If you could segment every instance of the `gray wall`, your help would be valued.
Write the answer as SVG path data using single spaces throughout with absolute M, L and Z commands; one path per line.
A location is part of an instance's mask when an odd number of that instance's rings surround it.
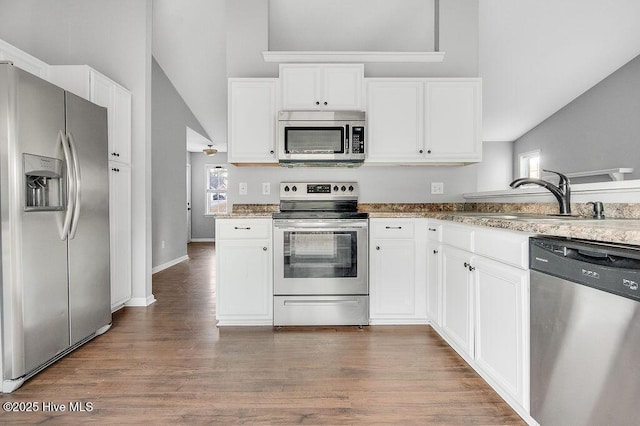
M 130 90 L 132 94 L 132 264 L 133 297 L 141 302 L 151 297 L 151 157 L 150 144 L 151 62 L 151 0 L 60 0 L 52 1 L 30 0 L 0 0 L 0 38 L 49 64 L 87 64 Z
M 187 126 L 206 137 L 205 132 L 156 61 L 153 59 L 152 76 L 152 174 L 153 178 L 152 193 L 152 266 L 155 267 L 187 255 L 186 210 L 186 163 L 185 159 Z
M 544 168 L 570 173 L 624 167 L 633 167 L 635 172 L 624 179 L 640 179 L 640 56 L 638 56 L 563 108 L 516 141 L 513 159 L 514 174 L 518 174 L 518 157 L 521 153 L 541 149 L 541 163 Z
M 440 4 L 440 50 L 446 52 L 445 59 L 442 63 L 396 64 L 371 63 L 365 65 L 365 77 L 474 77 L 478 75 L 478 3 L 474 0 L 442 0 Z M 227 44 L 227 77 L 278 77 L 278 64 L 264 62 L 261 52 L 269 50 L 269 11 L 268 2 L 261 0 L 227 0 L 226 6 Z M 380 28 L 371 28 L 371 34 L 380 33 Z M 339 37 L 341 34 L 326 34 L 322 37 Z M 283 34 L 280 38 L 296 36 Z M 385 35 L 389 37 L 394 37 L 393 33 Z

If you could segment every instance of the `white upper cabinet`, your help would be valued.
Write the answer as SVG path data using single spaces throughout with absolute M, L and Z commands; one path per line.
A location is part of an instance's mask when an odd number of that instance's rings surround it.
M 470 79 L 388 79 L 366 79 L 366 88 L 367 134 L 368 138 L 367 163 L 421 164 L 438 163 L 468 163 L 480 161 L 482 152 L 481 133 L 481 80 L 476 78 Z
M 427 160 L 448 162 L 458 160 L 464 162 L 480 161 L 482 156 L 481 133 L 481 84 L 479 79 L 448 79 L 450 80 L 430 81 L 426 82 L 425 111 L 425 152 Z
M 278 79 L 270 78 L 253 79 L 242 78 L 238 79 L 229 79 L 228 86 L 228 162 L 233 163 L 277 163 L 276 150 L 276 127 L 278 104 Z
M 362 89 L 364 77 L 364 64 L 333 64 L 329 65 L 307 64 L 280 64 L 280 70 L 282 109 L 287 110 L 362 110 L 363 106 L 362 95 Z
M 17 67 L 22 69 L 43 79 L 48 79 L 48 72 L 49 66 L 44 62 L 34 57 L 10 44 L 0 40 L 0 61 L 10 61 Z
M 390 162 L 415 161 L 421 157 L 420 151 L 423 147 L 423 84 L 419 81 L 412 81 L 389 79 L 368 79 L 366 85 L 367 138 L 368 136 L 367 157 L 367 162 Z
M 109 160 L 126 164 L 131 164 L 131 95 L 129 91 L 112 80 L 86 65 L 50 66 L 50 80 L 61 87 L 96 104 L 107 108 L 108 112 Z

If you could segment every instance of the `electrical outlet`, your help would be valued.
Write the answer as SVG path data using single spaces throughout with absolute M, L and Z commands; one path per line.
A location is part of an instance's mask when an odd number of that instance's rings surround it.
M 164 249 L 166 245 L 165 242 L 165 240 L 162 240 L 161 243 L 161 248 Z
M 270 183 L 268 182 L 263 182 L 262 185 L 262 194 L 265 195 L 270 195 Z
M 240 183 L 239 184 L 239 195 L 247 195 L 248 190 L 247 185 L 247 183 L 242 182 Z
M 444 184 L 441 182 L 432 182 L 431 185 L 431 194 L 443 194 L 444 192 Z

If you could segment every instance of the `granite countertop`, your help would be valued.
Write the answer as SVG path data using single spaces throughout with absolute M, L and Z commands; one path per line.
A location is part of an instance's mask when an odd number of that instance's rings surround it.
M 552 217 L 544 215 L 518 214 L 503 214 L 476 212 L 376 212 L 370 214 L 370 218 L 430 218 L 444 220 L 471 225 L 485 226 L 515 231 L 519 231 L 531 234 L 560 236 L 610 242 L 640 245 L 640 219 L 610 219 L 598 220 L 587 218 L 568 218 Z
M 503 211 L 504 205 L 494 205 L 492 209 L 482 206 L 472 207 L 491 211 L 464 211 L 470 207 L 460 203 L 450 203 L 448 204 L 362 204 L 359 210 L 368 212 L 370 218 L 429 218 L 449 221 L 471 225 L 484 226 L 527 233 L 537 235 L 551 235 L 594 240 L 599 241 L 640 245 L 640 221 L 637 205 L 616 205 L 608 206 L 612 216 L 616 215 L 616 207 L 618 216 L 624 215 L 630 218 L 607 218 L 602 220 L 588 218 L 586 211 L 576 210 L 581 217 L 566 218 L 550 216 L 548 212 L 558 208 L 553 204 L 521 205 L 519 207 L 536 213 L 529 213 L 518 210 L 507 211 L 516 207 L 511 205 Z M 234 213 L 216 217 L 223 219 L 242 219 L 271 218 L 271 214 L 278 211 L 278 205 L 258 205 L 249 204 L 234 206 Z

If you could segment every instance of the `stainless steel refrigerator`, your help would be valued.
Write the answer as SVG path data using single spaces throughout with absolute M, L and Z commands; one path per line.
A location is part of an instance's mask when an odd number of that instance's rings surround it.
M 97 335 L 106 332 L 111 325 L 109 255 L 109 209 L 107 147 L 107 114 L 105 109 L 7 63 L 0 63 L 0 154 L 1 284 L 1 329 L 3 392 L 12 392 L 26 380 L 53 362 Z

